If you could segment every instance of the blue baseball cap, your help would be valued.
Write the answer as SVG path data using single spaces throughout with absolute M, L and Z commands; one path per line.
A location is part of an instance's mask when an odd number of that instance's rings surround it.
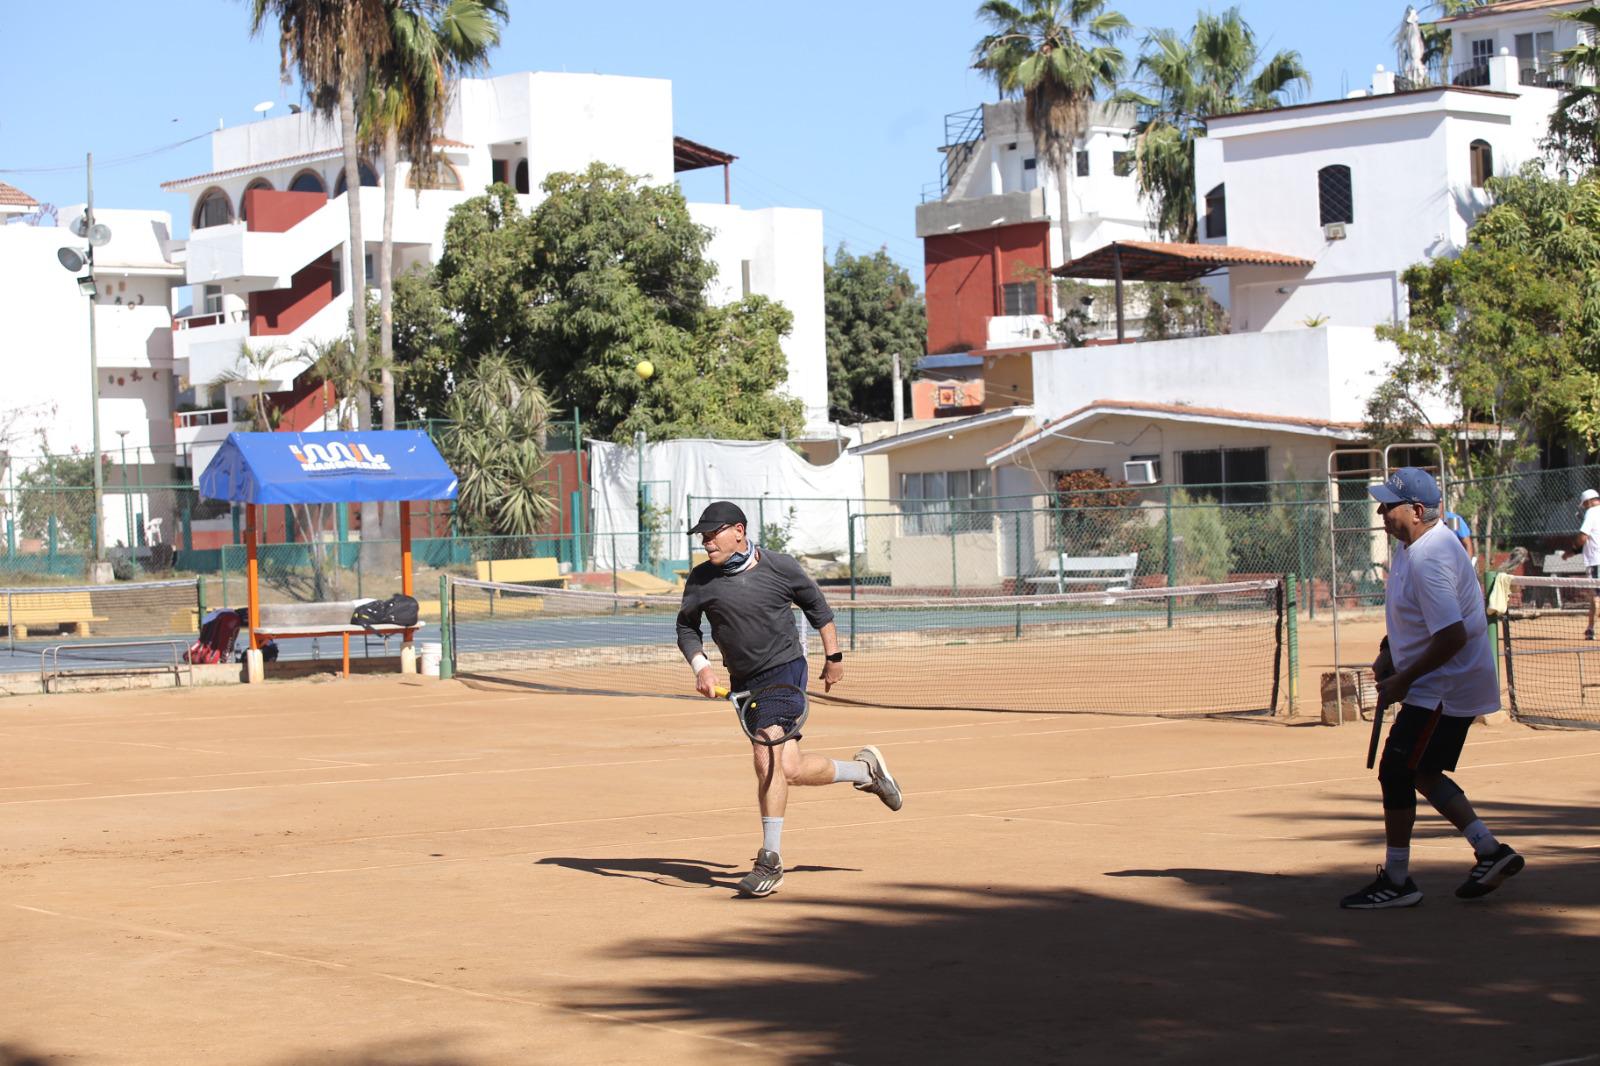
M 1415 467 L 1404 467 L 1392 472 L 1385 483 L 1369 486 L 1369 494 L 1381 503 L 1390 505 L 1404 502 L 1420 504 L 1430 508 L 1439 506 L 1442 494 L 1435 478 L 1426 471 Z

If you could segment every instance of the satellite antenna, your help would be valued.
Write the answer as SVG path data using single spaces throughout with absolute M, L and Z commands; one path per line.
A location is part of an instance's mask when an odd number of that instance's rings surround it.
M 76 272 L 82 269 L 86 264 L 84 256 L 74 249 L 63 247 L 58 250 L 57 257 L 61 265 L 70 272 Z
M 112 235 L 110 227 L 102 223 L 97 223 L 88 231 L 87 240 L 92 247 L 100 247 L 108 243 Z
M 255 105 L 252 110 L 256 113 L 264 118 L 266 113 L 274 107 L 274 102 L 270 101 L 263 101 Z

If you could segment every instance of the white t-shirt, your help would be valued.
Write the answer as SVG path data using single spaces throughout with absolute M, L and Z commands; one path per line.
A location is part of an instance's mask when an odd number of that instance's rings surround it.
M 1591 507 L 1583 512 L 1580 531 L 1586 537 L 1583 547 L 1583 557 L 1585 566 L 1600 566 L 1600 507 Z
M 1431 708 L 1443 704 L 1446 716 L 1470 717 L 1496 712 L 1500 707 L 1499 688 L 1489 639 L 1483 596 L 1473 565 L 1451 531 L 1440 522 L 1408 546 L 1397 545 L 1386 588 L 1386 624 L 1391 656 L 1397 669 L 1404 670 L 1421 656 L 1434 634 L 1457 622 L 1464 622 L 1468 642 L 1441 667 L 1417 679 L 1404 698 L 1405 703 Z

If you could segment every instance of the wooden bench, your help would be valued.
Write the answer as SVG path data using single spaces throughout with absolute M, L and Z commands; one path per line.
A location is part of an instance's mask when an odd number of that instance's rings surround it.
M 389 636 L 401 636 L 403 644 L 410 644 L 415 633 L 426 625 L 420 621 L 414 626 L 385 625 L 365 626 L 350 623 L 350 617 L 357 606 L 371 600 L 351 600 L 300 604 L 262 604 L 259 609 L 260 619 L 255 631 L 258 639 L 278 639 L 340 637 L 342 644 L 342 674 L 348 678 L 350 671 L 350 639 L 352 635 L 384 637 L 386 649 Z
M 51 628 L 58 632 L 65 631 L 79 637 L 91 636 L 90 624 L 109 620 L 94 613 L 90 591 L 31 591 L 0 594 L 0 628 L 9 627 L 16 638 L 27 638 L 31 629 Z
M 1052 588 L 1059 593 L 1068 591 L 1068 585 L 1095 585 L 1107 591 L 1125 590 L 1131 587 L 1138 561 L 1138 552 L 1116 556 L 1076 557 L 1063 554 L 1057 555 L 1046 569 L 1037 575 L 1026 579 L 1027 583 L 1042 592 Z
M 476 575 L 478 580 L 531 585 L 535 586 L 565 588 L 568 584 L 568 579 L 560 573 L 559 561 L 552 557 L 541 557 L 476 562 Z

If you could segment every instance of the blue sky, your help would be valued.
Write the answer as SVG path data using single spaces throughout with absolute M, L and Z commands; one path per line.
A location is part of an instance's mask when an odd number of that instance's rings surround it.
M 858 252 L 884 245 L 921 280 L 921 254 L 912 214 L 924 185 L 936 181 L 944 115 L 995 98 L 993 89 L 969 69 L 971 47 L 983 32 L 974 17 L 977 0 L 823 0 L 783 5 L 746 0 L 616 0 L 596 6 L 511 0 L 511 21 L 491 71 L 568 70 L 669 78 L 673 83 L 676 133 L 740 156 L 733 169 L 734 199 L 744 205 L 822 207 L 830 250 L 842 241 Z M 58 205 L 83 200 L 83 153 L 95 151 L 97 205 L 185 211 L 186 199 L 160 190 L 159 182 L 209 169 L 207 139 L 140 159 L 121 159 L 229 124 L 249 122 L 258 101 L 276 101 L 275 116 L 299 93 L 280 84 L 275 40 L 250 40 L 244 0 L 166 0 L 150 3 L 81 0 L 64 22 L 0 36 L 0 179 Z M 1394 65 L 1390 40 L 1406 5 L 1385 0 L 1348 0 L 1340 4 L 1303 4 L 1289 0 L 1243 0 L 1240 8 L 1268 49 L 1298 49 L 1314 76 L 1311 98 L 1324 99 L 1366 84 L 1376 64 Z M 1140 29 L 1188 26 L 1201 5 L 1184 0 L 1112 0 L 1137 28 L 1124 50 L 1136 55 Z M 690 199 L 721 200 L 721 172 L 684 176 Z

